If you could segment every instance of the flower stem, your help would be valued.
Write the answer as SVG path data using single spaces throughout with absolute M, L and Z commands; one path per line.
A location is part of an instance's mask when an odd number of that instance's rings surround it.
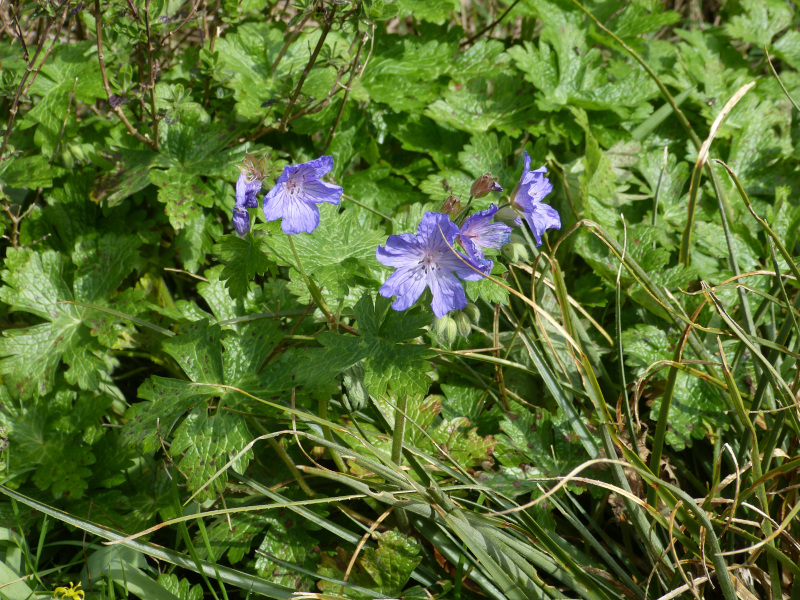
M 395 410 L 395 415 L 391 455 L 391 461 L 402 467 L 402 449 L 403 445 L 406 420 L 407 394 L 404 394 L 397 398 L 397 402 Z M 395 512 L 396 519 L 401 530 L 406 532 L 410 530 L 408 518 L 404 510 L 398 508 Z
M 347 473 L 349 472 L 339 452 L 333 448 L 329 448 L 329 451 L 334 462 L 341 473 Z M 321 419 L 328 420 L 328 398 L 323 398 L 319 400 L 318 409 L 318 414 Z M 324 438 L 331 443 L 335 443 L 330 427 L 323 425 L 322 428 Z
M 296 262 L 297 267 L 314 301 L 323 313 L 329 324 L 333 324 L 337 321 L 332 312 L 323 298 L 319 289 L 314 281 L 306 274 L 292 238 L 292 234 L 287 236 Z

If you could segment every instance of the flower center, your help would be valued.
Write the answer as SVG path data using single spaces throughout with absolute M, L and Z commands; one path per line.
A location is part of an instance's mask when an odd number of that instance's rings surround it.
M 298 193 L 300 189 L 299 183 L 292 179 L 289 179 L 285 184 L 288 193 L 293 195 Z
M 438 260 L 442 253 L 443 252 L 436 252 L 426 251 L 425 254 L 418 264 L 422 266 L 424 270 L 438 269 Z

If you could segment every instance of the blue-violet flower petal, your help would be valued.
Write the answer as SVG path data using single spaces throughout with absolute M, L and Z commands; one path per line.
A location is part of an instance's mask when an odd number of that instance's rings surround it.
M 397 296 L 392 306 L 397 311 L 407 310 L 419 299 L 426 287 L 430 288 L 433 295 L 432 307 L 435 315 L 440 318 L 451 310 L 462 309 L 467 305 L 467 299 L 460 279 L 477 280 L 483 277 L 483 273 L 475 271 L 479 266 L 468 257 L 456 251 L 452 247 L 459 230 L 446 214 L 429 212 L 422 217 L 416 235 L 408 234 L 390 235 L 385 246 L 377 246 L 376 257 L 381 263 L 397 269 L 381 287 L 378 293 L 388 298 Z
M 249 181 L 243 172 L 239 177 L 236 184 L 236 206 L 240 208 L 256 208 L 258 204 L 256 197 L 262 187 L 262 182 L 258 180 Z
M 536 242 L 536 246 L 540 246 L 542 242 L 541 237 L 547 229 L 561 229 L 561 221 L 558 212 L 551 206 L 541 202 L 552 190 L 553 186 L 545 175 L 547 170 L 544 166 L 531 172 L 530 167 L 531 159 L 526 151 L 523 174 L 513 199 L 513 206 L 520 211 L 530 227 Z
M 286 166 L 274 186 L 264 198 L 263 209 L 266 220 L 271 221 L 282 218 L 281 228 L 286 234 L 312 233 L 319 224 L 320 214 L 316 204 L 324 202 L 338 205 L 343 190 L 340 186 L 332 185 L 319 179 L 332 170 L 334 164 L 332 156 L 323 156 L 310 162 Z
M 249 213 L 246 209 L 235 206 L 233 210 L 232 219 L 235 231 L 239 236 L 243 237 L 250 231 L 250 217 Z
M 490 273 L 493 265 L 492 261 L 484 257 L 483 248 L 491 248 L 498 249 L 508 242 L 512 231 L 510 227 L 502 223 L 492 221 L 499 208 L 492 203 L 489 208 L 471 215 L 461 226 L 459 240 L 467 255 L 478 264 L 482 271 L 486 274 Z

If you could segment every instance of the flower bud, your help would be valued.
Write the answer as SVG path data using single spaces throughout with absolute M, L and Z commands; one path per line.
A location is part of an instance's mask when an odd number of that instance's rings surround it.
M 497 183 L 498 179 L 487 173 L 475 180 L 471 187 L 470 194 L 475 198 L 481 198 L 489 194 L 489 192 L 502 192 L 503 188 Z
M 449 215 L 454 219 L 464 210 L 459 199 L 453 195 L 449 195 L 445 200 L 442 205 L 440 212 Z
M 438 336 L 444 341 L 451 344 L 456 339 L 459 330 L 456 321 L 448 315 L 446 315 L 441 318 L 434 318 L 434 329 Z
M 457 326 L 458 332 L 462 337 L 467 337 L 471 331 L 472 325 L 469 317 L 462 311 L 458 311 L 455 315 L 454 319 Z
M 250 217 L 249 213 L 246 209 L 234 206 L 232 219 L 235 231 L 240 237 L 244 237 L 250 230 Z
M 502 250 L 503 254 L 512 262 L 523 263 L 528 262 L 530 257 L 525 240 L 520 236 L 515 234 L 511 234 L 509 243 L 504 246 Z
M 521 226 L 521 221 L 519 215 L 511 205 L 506 205 L 498 210 L 495 215 L 495 220 L 510 226 Z
M 467 316 L 472 323 L 478 325 L 480 318 L 480 311 L 476 304 L 472 303 L 468 303 L 462 312 L 467 315 Z

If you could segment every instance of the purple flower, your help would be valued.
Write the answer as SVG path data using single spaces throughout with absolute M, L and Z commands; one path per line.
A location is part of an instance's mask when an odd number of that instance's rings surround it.
M 491 222 L 498 208 L 495 204 L 491 204 L 489 209 L 475 213 L 466 220 L 461 227 L 459 240 L 466 253 L 487 276 L 491 271 L 494 262 L 484 258 L 483 248 L 500 248 L 509 241 L 511 228 L 504 224 Z
M 246 209 L 235 206 L 233 210 L 232 219 L 235 231 L 240 237 L 244 237 L 250 230 L 250 217 L 249 213 Z
M 466 280 L 480 280 L 484 275 L 472 269 L 479 267 L 470 259 L 451 248 L 459 230 L 446 214 L 426 212 L 419 225 L 416 236 L 409 233 L 389 236 L 385 246 L 377 246 L 376 257 L 381 263 L 397 269 L 381 287 L 379 293 L 386 298 L 397 297 L 392 306 L 395 310 L 402 311 L 412 306 L 422 294 L 426 286 L 430 288 L 433 295 L 432 307 L 436 317 L 441 318 L 451 310 L 462 309 L 467 305 L 467 299 L 459 278 Z
M 522 177 L 513 196 L 513 205 L 520 211 L 532 230 L 537 246 L 540 246 L 542 242 L 541 237 L 548 228 L 561 229 L 561 221 L 558 212 L 549 205 L 541 202 L 552 191 L 553 187 L 545 175 L 547 170 L 544 166 L 530 172 L 530 165 L 531 159 L 526 151 L 524 157 L 524 169 Z
M 332 156 L 324 156 L 306 163 L 286 166 L 272 189 L 264 198 L 263 211 L 267 222 L 282 218 L 281 228 L 285 234 L 312 233 L 319 224 L 320 215 L 316 204 L 326 202 L 337 205 L 342 194 L 342 188 L 319 180 L 326 174 L 332 170 L 334 163 Z
M 258 180 L 249 181 L 243 172 L 239 177 L 236 184 L 236 206 L 242 208 L 254 208 L 258 206 L 256 198 L 262 187 L 262 182 Z
M 250 229 L 250 217 L 247 208 L 254 208 L 258 206 L 256 196 L 261 189 L 262 185 L 260 180 L 249 181 L 243 172 L 239 177 L 236 184 L 236 200 L 232 217 L 234 228 L 238 235 L 244 237 Z

